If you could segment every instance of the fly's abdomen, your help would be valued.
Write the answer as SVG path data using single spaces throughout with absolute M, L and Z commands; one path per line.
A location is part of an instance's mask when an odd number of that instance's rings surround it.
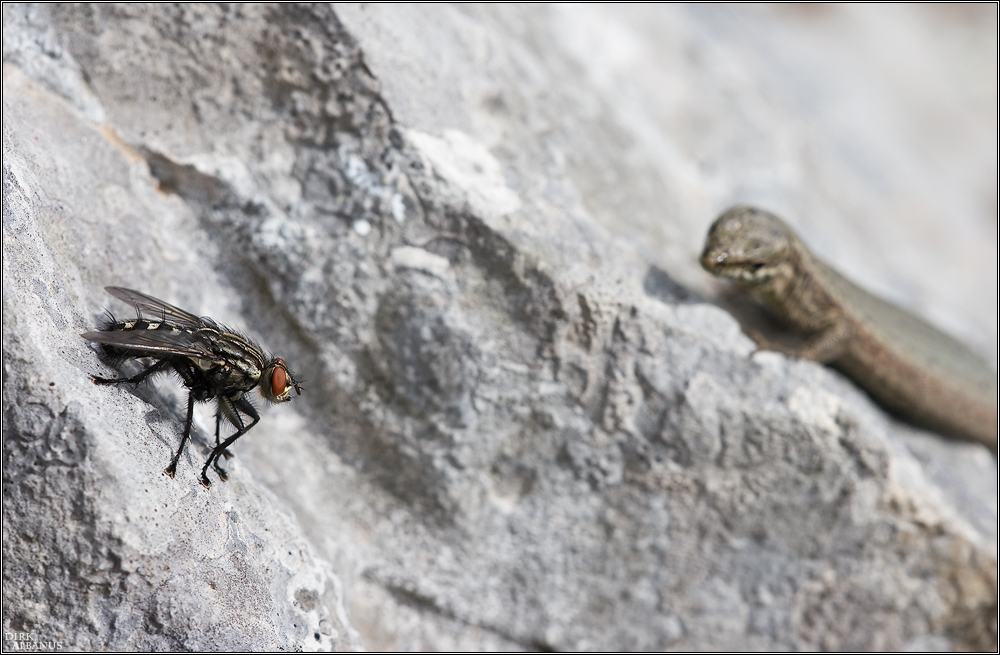
M 166 354 L 171 354 L 171 344 L 190 340 L 193 331 L 161 320 L 151 320 L 143 318 L 121 321 L 109 320 L 102 325 L 99 332 L 87 333 L 89 337 L 100 345 L 103 352 L 108 359 L 109 364 L 116 365 L 128 360 L 148 357 L 167 359 Z
M 171 332 L 191 331 L 179 328 L 164 321 L 152 320 L 141 318 L 129 320 L 109 322 L 101 327 L 101 331 L 134 331 L 138 332 L 142 331 L 165 330 Z

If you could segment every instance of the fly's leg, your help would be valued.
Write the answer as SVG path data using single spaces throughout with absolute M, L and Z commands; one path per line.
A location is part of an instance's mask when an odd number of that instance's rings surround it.
M 176 472 L 176 467 L 186 442 L 189 438 L 190 434 L 193 416 L 193 406 L 195 401 L 193 393 L 189 393 L 186 422 L 180 445 L 170 464 L 164 471 L 169 477 L 173 478 Z
M 222 413 L 221 410 L 217 410 L 216 439 L 216 446 L 220 445 L 220 421 Z M 234 456 L 232 452 L 227 449 L 223 452 L 223 456 L 227 459 L 230 459 Z
M 104 378 L 96 376 L 92 376 L 94 383 L 100 385 L 131 383 L 137 384 L 151 375 L 160 371 L 170 365 L 170 361 L 165 359 L 157 362 L 145 370 L 130 378 L 120 379 L 114 379 Z
M 220 426 L 222 411 L 218 408 L 216 415 L 216 419 L 215 441 L 217 449 L 220 444 Z M 222 481 L 228 481 L 228 474 L 224 469 L 219 466 L 217 458 L 213 467 Z M 226 459 L 231 459 L 234 455 L 227 449 L 221 452 Z
M 212 487 L 207 475 L 207 469 L 214 464 L 217 468 L 217 460 L 236 440 L 252 428 L 260 419 L 259 414 L 249 401 L 244 396 L 234 401 L 221 396 L 219 400 L 220 408 L 233 423 L 239 427 L 238 431 L 225 440 L 212 451 L 202 470 L 202 484 L 207 488 Z M 240 411 L 253 419 L 249 425 L 243 426 L 243 422 L 239 415 Z

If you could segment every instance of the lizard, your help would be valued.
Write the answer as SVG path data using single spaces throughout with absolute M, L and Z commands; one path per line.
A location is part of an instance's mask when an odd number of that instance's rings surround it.
M 777 318 L 806 339 L 797 347 L 780 346 L 757 334 L 758 350 L 771 350 L 827 364 L 846 374 L 886 409 L 912 423 L 949 436 L 977 441 L 997 453 L 997 376 L 990 366 L 968 347 L 919 318 L 863 290 L 814 256 L 788 225 L 770 212 L 747 206 L 736 206 L 719 215 L 709 230 L 700 261 L 703 268 L 714 275 L 734 280 L 764 303 Z

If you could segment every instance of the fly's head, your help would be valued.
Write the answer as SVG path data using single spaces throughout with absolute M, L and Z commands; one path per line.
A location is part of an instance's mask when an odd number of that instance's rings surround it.
M 284 360 L 280 358 L 276 358 L 268 363 L 261 376 L 259 384 L 260 391 L 264 398 L 270 402 L 277 403 L 291 401 L 290 391 L 294 388 L 297 395 L 301 395 L 302 387 L 295 379 Z
M 786 273 L 796 253 L 796 238 L 784 222 L 772 214 L 752 207 L 738 206 L 723 213 L 711 226 L 700 261 L 703 267 L 714 275 L 731 278 L 751 287 L 765 284 L 776 277 Z

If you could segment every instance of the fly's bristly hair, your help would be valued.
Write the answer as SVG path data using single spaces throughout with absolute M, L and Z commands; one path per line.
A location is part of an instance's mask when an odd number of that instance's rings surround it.
M 159 373 L 175 372 L 189 391 L 186 422 L 180 446 L 164 473 L 173 477 L 184 446 L 190 436 L 194 402 L 216 401 L 215 446 L 201 471 L 201 483 L 210 488 L 207 471 L 211 465 L 223 481 L 229 477 L 217 462 L 220 456 L 231 457 L 228 447 L 260 421 L 260 416 L 245 394 L 256 388 L 268 403 L 288 402 L 292 388 L 301 395 L 301 387 L 283 359 L 274 357 L 259 346 L 244 332 L 229 328 L 207 317 L 198 317 L 154 297 L 124 287 L 104 287 L 111 295 L 133 306 L 137 315 L 136 319 L 119 321 L 109 310 L 98 330 L 82 334 L 83 339 L 100 344 L 105 360 L 114 367 L 130 360 L 150 359 L 152 364 L 138 374 L 128 378 L 107 378 L 93 377 L 95 384 L 139 383 Z M 236 428 L 236 432 L 224 441 L 220 441 L 220 425 L 223 417 Z M 244 416 L 251 420 L 247 425 Z

